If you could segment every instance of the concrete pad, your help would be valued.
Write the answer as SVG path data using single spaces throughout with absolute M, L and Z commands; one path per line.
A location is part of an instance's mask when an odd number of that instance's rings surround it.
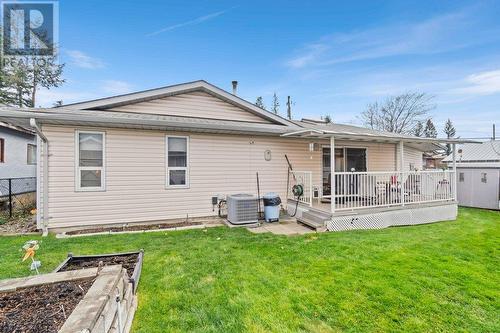
M 270 232 L 277 235 L 285 235 L 289 236 L 294 235 L 299 235 L 316 232 L 315 231 L 300 224 L 295 221 L 281 221 L 278 223 L 264 223 L 260 226 L 256 228 L 248 228 L 248 230 L 254 233 L 261 233 Z

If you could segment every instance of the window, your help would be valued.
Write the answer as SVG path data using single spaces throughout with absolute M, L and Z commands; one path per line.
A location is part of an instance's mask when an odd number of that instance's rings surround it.
M 77 190 L 83 191 L 104 190 L 105 186 L 104 169 L 104 151 L 105 133 L 101 132 L 96 132 L 76 131 L 76 178 L 77 182 L 76 186 Z
M 481 173 L 481 182 L 486 183 L 487 183 L 487 173 Z
M 27 147 L 27 164 L 30 165 L 35 165 L 36 163 L 36 145 L 32 144 L 28 144 Z
M 459 174 L 459 182 L 464 182 L 464 174 L 465 173 L 461 172 Z
M 169 188 L 185 188 L 189 187 L 189 172 L 188 168 L 189 164 L 188 160 L 189 146 L 189 137 L 172 136 L 166 136 L 166 161 L 167 165 L 166 168 L 167 172 L 166 177 L 166 186 Z
M 5 161 L 4 156 L 5 158 L 5 140 L 2 138 L 0 138 L 0 163 L 4 163 Z

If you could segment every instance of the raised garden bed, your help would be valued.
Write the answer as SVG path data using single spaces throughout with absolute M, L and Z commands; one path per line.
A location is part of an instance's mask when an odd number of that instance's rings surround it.
M 125 269 L 120 265 L 109 266 L 71 271 L 43 274 L 23 278 L 0 280 L 0 332 L 57 332 L 62 333 L 89 332 L 98 332 L 107 333 L 116 332 L 129 333 L 137 304 L 137 298 L 134 294 Z
M 23 332 L 27 333 L 50 332 L 57 332 L 63 325 L 67 318 L 73 311 L 77 305 L 87 292 L 94 281 L 94 277 L 76 281 L 65 281 L 42 285 L 23 288 L 4 293 L 0 293 L 0 332 Z
M 127 272 L 129 279 L 129 281 L 132 285 L 132 289 L 135 295 L 141 273 L 144 251 L 142 250 L 135 252 L 118 253 L 108 254 L 91 255 L 81 256 L 75 256 L 71 253 L 69 253 L 67 259 L 62 262 L 53 272 L 60 272 L 78 270 L 86 268 L 98 267 L 101 261 L 104 266 L 115 265 L 121 265 Z

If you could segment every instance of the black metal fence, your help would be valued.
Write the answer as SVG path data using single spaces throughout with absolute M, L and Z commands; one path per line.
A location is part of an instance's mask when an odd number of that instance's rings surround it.
M 36 203 L 36 177 L 27 177 L 23 178 L 8 178 L 0 179 L 0 211 L 9 213 L 9 217 L 12 217 L 15 210 L 27 210 L 35 207 Z

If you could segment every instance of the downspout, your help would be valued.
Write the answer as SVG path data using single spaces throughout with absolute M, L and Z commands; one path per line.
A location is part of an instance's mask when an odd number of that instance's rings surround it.
M 49 152 L 48 154 L 49 147 L 49 143 L 47 138 L 42 131 L 38 125 L 35 118 L 30 118 L 30 125 L 35 131 L 43 143 L 43 162 L 44 160 L 43 169 L 43 187 L 42 196 L 43 206 L 42 227 L 43 235 L 47 235 L 48 231 L 47 227 L 48 221 L 48 164 Z

